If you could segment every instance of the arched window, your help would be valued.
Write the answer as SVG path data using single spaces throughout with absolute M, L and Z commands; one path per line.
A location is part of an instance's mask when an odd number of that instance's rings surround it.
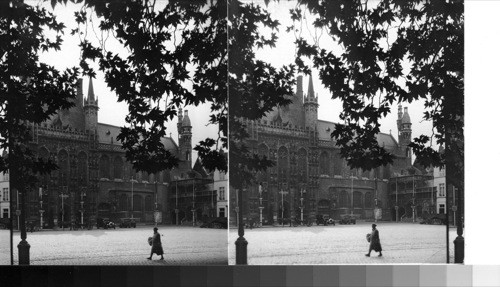
M 118 208 L 120 211 L 124 211 L 129 210 L 128 202 L 128 198 L 126 194 L 121 194 L 119 198 L 118 204 Z
M 353 203 L 354 207 L 358 208 L 362 208 L 363 206 L 362 197 L 363 197 L 361 192 L 357 191 L 354 191 L 353 196 Z
M 153 211 L 153 199 L 151 195 L 147 195 L 145 198 L 145 210 L 148 211 Z
M 335 150 L 333 156 L 333 163 L 334 175 L 342 175 L 343 160 L 342 159 L 338 150 Z
M 105 178 L 109 179 L 110 177 L 110 161 L 108 156 L 106 155 L 102 155 L 99 161 L 99 168 L 100 178 Z
M 298 150 L 297 169 L 299 178 L 299 182 L 307 182 L 307 151 L 303 148 L 302 148 Z
M 136 211 L 142 211 L 142 196 L 140 195 L 134 195 L 133 198 L 133 210 Z
M 322 151 L 320 155 L 319 162 L 320 171 L 320 175 L 329 175 L 330 163 L 329 155 L 326 151 Z
M 365 200 L 364 202 L 365 208 L 371 208 L 373 205 L 373 197 L 371 192 L 366 192 L 365 195 Z
M 280 147 L 278 151 L 278 175 L 280 179 L 281 182 L 287 182 L 288 180 L 288 151 L 286 147 Z
M 87 170 L 88 166 L 88 162 L 86 153 L 82 151 L 78 154 L 77 161 L 77 179 L 80 184 L 85 184 L 86 186 L 88 172 Z
M 339 197 L 339 201 L 340 207 L 346 208 L 350 206 L 349 197 L 348 192 L 344 190 L 340 192 Z
M 114 173 L 114 178 L 117 179 L 121 179 L 123 175 L 123 162 L 120 156 L 116 156 L 114 159 L 113 167 Z
M 68 183 L 69 175 L 69 161 L 68 154 L 65 150 L 61 150 L 58 154 L 58 160 L 60 185 L 63 186 L 67 186 L 69 182 Z

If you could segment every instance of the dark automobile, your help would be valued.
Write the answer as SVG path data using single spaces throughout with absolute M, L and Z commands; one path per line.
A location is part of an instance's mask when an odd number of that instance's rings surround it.
M 111 228 L 115 229 L 116 227 L 114 223 L 107 218 L 97 218 L 97 228 L 98 230 L 101 226 L 104 229 L 111 229 Z
M 346 215 L 342 217 L 341 218 L 339 222 L 341 224 L 356 224 L 356 217 L 348 215 Z
M 335 220 L 334 222 L 333 218 L 330 218 L 329 215 L 317 215 L 316 218 L 316 224 L 319 225 L 324 225 L 326 226 L 331 225 L 335 225 Z
M 227 229 L 228 225 L 227 221 L 227 217 L 219 217 L 209 220 L 201 225 L 200 227 L 203 228 L 214 228 Z
M 120 223 L 119 226 L 121 228 L 136 228 L 136 223 L 134 219 L 130 218 L 122 218 Z

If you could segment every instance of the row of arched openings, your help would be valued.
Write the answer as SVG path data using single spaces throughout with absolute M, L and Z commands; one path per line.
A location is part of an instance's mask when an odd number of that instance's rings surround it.
M 383 178 L 388 179 L 390 176 L 390 167 L 381 167 L 371 171 L 353 170 L 349 171 L 345 161 L 342 159 L 339 151 L 330 152 L 322 151 L 319 155 L 319 174 L 331 176 L 338 175 L 345 175 L 343 171 L 347 171 L 349 175 L 359 176 L 372 179 L 375 178 Z M 289 167 L 299 176 L 299 181 L 306 181 L 307 176 L 308 154 L 306 148 L 300 148 L 296 154 L 296 159 L 290 159 L 289 151 L 286 147 L 282 146 L 277 150 L 277 160 L 275 168 L 277 168 L 277 173 L 279 178 L 286 178 L 290 172 Z M 267 156 L 265 157 L 270 158 L 269 149 L 266 144 L 260 144 L 258 148 L 258 153 L 260 157 Z
M 286 178 L 289 173 L 290 166 L 295 171 L 298 176 L 299 181 L 306 181 L 307 176 L 308 154 L 306 148 L 299 148 L 296 154 L 296 159 L 290 159 L 289 151 L 286 147 L 282 146 L 277 150 L 277 159 L 276 166 L 279 179 L 280 178 Z M 338 152 L 335 152 L 331 158 L 328 152 L 322 152 L 319 157 L 319 162 L 320 174 L 330 175 L 330 169 L 333 168 L 334 174 L 337 175 L 341 175 L 344 163 Z M 264 143 L 258 146 L 258 153 L 260 157 L 266 156 L 264 157 L 270 158 L 269 149 Z
M 142 195 L 134 195 L 133 198 L 133 211 L 153 211 L 154 209 L 154 203 L 153 198 L 151 195 L 147 195 L 143 197 Z M 120 211 L 128 211 L 132 205 L 131 198 L 132 197 L 126 194 L 121 194 L 118 199 L 118 203 L 117 210 Z
M 70 157 L 67 151 L 63 149 L 57 153 L 57 158 L 53 159 L 58 165 L 59 169 L 52 172 L 52 176 L 58 176 L 61 185 L 67 184 L 69 179 L 75 179 L 79 182 L 86 182 L 88 175 L 88 158 L 86 153 L 82 151 L 77 154 L 76 157 Z M 48 160 L 50 157 L 50 153 L 47 148 L 43 147 L 39 151 L 38 156 L 44 160 Z
M 52 175 L 58 177 L 61 185 L 66 185 L 70 179 L 76 179 L 78 181 L 86 182 L 89 176 L 88 171 L 88 155 L 83 151 L 79 152 L 75 157 L 70 157 L 68 152 L 62 148 L 57 154 L 54 160 L 60 169 L 53 171 Z M 139 180 L 151 182 L 155 180 L 154 175 L 150 175 L 146 173 L 135 172 L 130 164 L 125 162 L 124 161 L 121 156 L 116 156 L 111 159 L 111 157 L 104 154 L 99 159 L 99 178 L 116 179 L 128 179 L 132 178 Z M 43 147 L 39 151 L 38 156 L 43 159 L 46 160 L 50 158 L 50 153 L 47 148 Z M 160 178 L 158 180 L 163 181 Z

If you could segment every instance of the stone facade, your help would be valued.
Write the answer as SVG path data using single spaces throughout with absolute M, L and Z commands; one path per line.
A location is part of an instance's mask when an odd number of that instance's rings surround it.
M 6 224 L 9 223 L 10 213 L 10 199 L 12 195 L 10 192 L 9 187 L 10 189 L 9 182 L 9 172 L 7 171 L 8 172 L 0 173 L 0 223 Z
M 98 99 L 94 93 L 92 79 L 89 83 L 88 95 L 84 100 L 82 89 L 81 79 L 75 106 L 69 110 L 60 111 L 44 124 L 32 126 L 32 147 L 40 157 L 52 159 L 58 163 L 59 169 L 39 178 L 39 186 L 36 192 L 30 192 L 27 199 L 27 220 L 39 220 L 41 209 L 45 228 L 61 226 L 61 221 L 67 224 L 71 222 L 83 223 L 94 222 L 98 217 L 105 218 L 118 222 L 123 218 L 133 218 L 138 222 L 152 223 L 156 220 L 160 223 L 172 223 L 170 203 L 176 198 L 172 194 L 175 179 L 180 180 L 188 179 L 193 172 L 191 165 L 191 124 L 187 113 L 178 117 L 179 145 L 171 138 L 163 138 L 162 141 L 166 149 L 181 159 L 179 166 L 172 170 L 168 170 L 155 174 L 148 174 L 135 171 L 125 157 L 125 153 L 117 139 L 121 127 L 98 122 Z M 205 178 L 198 178 L 200 192 L 210 189 Z M 198 209 L 203 209 L 198 202 L 194 202 Z
M 374 209 L 380 209 L 380 219 L 390 220 L 392 205 L 389 188 L 390 178 L 400 175 L 411 166 L 411 151 L 408 146 L 411 139 L 411 122 L 407 108 L 399 107 L 397 123 L 398 127 L 398 142 L 391 134 L 381 133 L 377 135 L 378 144 L 396 156 L 393 164 L 368 171 L 350 169 L 340 155 L 339 149 L 330 136 L 335 127 L 335 123 L 318 119 L 318 96 L 314 91 L 313 80 L 309 79 L 307 94 L 303 95 L 302 76 L 298 76 L 296 93 L 291 96 L 292 103 L 285 107 L 276 108 L 259 121 L 245 121 L 250 136 L 247 143 L 250 149 L 262 156 L 266 156 L 275 162 L 275 166 L 262 173 L 256 175 L 261 187 L 259 193 L 259 185 L 248 186 L 243 193 L 244 208 L 241 213 L 244 220 L 258 222 L 262 211 L 263 224 L 280 222 L 282 218 L 286 220 L 294 219 L 315 220 L 317 216 L 328 216 L 338 220 L 344 215 L 350 214 L 362 219 L 374 219 Z M 230 217 L 233 225 L 237 216 L 235 207 L 237 203 L 236 190 L 230 189 L 231 211 Z

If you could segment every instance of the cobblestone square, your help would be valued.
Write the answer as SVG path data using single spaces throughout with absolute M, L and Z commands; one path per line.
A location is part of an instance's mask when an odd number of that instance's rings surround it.
M 446 263 L 446 227 L 442 225 L 426 225 L 407 223 L 378 223 L 383 253 L 383 257 L 377 257 L 378 253 L 372 252 L 372 257 L 366 257 L 369 245 L 366 239 L 366 234 L 371 232 L 371 222 L 360 222 L 355 225 L 349 225 L 298 227 L 268 227 L 249 229 L 245 229 L 245 238 L 248 242 L 248 265 L 274 265 L 278 264 L 291 265 L 298 264 L 302 265 L 319 264 L 390 264 L 413 263 L 430 263 L 441 264 Z M 230 231 L 229 242 L 229 264 L 235 264 L 235 242 L 238 237 L 237 230 L 233 227 Z M 450 232 L 450 245 L 456 236 L 456 232 Z
M 204 228 L 159 226 L 164 253 L 164 261 L 158 260 L 159 256 L 153 255 L 153 260 L 146 260 L 150 253 L 150 247 L 147 242 L 147 238 L 153 235 L 152 226 L 139 226 L 135 228 L 115 229 L 105 230 L 101 229 L 70 231 L 40 231 L 28 234 L 27 240 L 30 245 L 30 265 L 37 265 L 227 265 L 227 230 L 221 229 L 210 229 Z M 8 231 L 1 231 L 0 264 L 10 264 L 10 260 Z M 17 245 L 20 240 L 20 232 L 14 232 L 14 264 L 17 265 L 18 257 Z

